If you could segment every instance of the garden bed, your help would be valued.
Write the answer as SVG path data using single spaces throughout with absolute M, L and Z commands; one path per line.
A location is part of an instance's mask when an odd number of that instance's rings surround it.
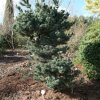
M 24 51 L 24 54 L 22 55 L 19 53 L 18 57 L 15 52 L 14 50 L 15 55 L 8 50 L 8 55 L 6 52 L 7 57 L 10 58 L 7 63 L 6 61 L 5 54 L 4 56 L 1 60 L 0 58 L 0 74 L 2 69 L 4 73 L 5 72 L 3 75 L 4 76 L 0 78 L 0 100 L 43 100 L 41 93 L 41 90 L 45 90 L 44 99 L 45 100 L 100 100 L 100 82 L 90 82 L 84 75 L 84 82 L 80 84 L 76 84 L 74 90 L 72 94 L 71 89 L 66 86 L 66 88 L 60 92 L 52 91 L 52 90 L 45 87 L 45 83 L 44 83 L 33 81 L 33 77 L 35 76 L 31 75 L 29 78 L 25 79 L 22 79 L 23 75 L 24 77 L 26 72 L 27 73 L 29 71 L 29 67 L 24 65 L 27 63 L 29 63 L 29 55 L 28 57 L 29 51 Z M 18 73 L 18 69 L 20 69 L 21 67 L 24 72 L 25 73 Z M 81 65 L 78 65 L 77 68 L 80 69 L 82 68 Z M 32 62 L 30 62 L 34 68 L 34 64 L 31 63 L 34 61 L 31 61 Z M 80 75 L 77 79 L 82 77 L 82 75 Z M 6 70 L 9 69 L 8 71 Z M 14 58 L 15 56 L 15 60 Z M 21 66 L 22 65 L 24 66 Z

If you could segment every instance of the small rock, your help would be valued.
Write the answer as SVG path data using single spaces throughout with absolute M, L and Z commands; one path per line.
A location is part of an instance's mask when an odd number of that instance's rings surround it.
M 31 93 L 29 91 L 25 91 L 25 95 L 29 95 Z
M 40 96 L 41 94 L 39 90 L 38 90 L 35 92 L 36 96 Z

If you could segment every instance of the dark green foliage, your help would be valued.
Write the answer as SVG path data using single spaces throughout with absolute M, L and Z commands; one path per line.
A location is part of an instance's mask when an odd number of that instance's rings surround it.
M 97 80 L 99 79 L 100 81 L 100 21 L 97 23 L 95 23 L 91 25 L 88 29 L 88 33 L 83 37 L 80 43 L 79 49 L 76 53 L 77 58 L 76 56 L 75 61 L 76 63 L 80 63 L 86 68 L 86 72 L 87 76 L 91 79 L 95 79 Z
M 1 37 L 0 35 L 0 55 L 4 53 L 6 48 L 6 46 L 5 42 L 2 35 Z
M 98 42 L 90 43 L 84 50 L 84 55 L 86 60 L 84 66 L 86 66 L 86 69 L 89 69 L 85 72 L 87 73 L 89 78 L 92 79 L 100 80 L 100 41 Z
M 66 29 L 71 29 L 69 28 L 73 25 L 73 21 L 71 24 L 67 19 L 69 15 L 68 13 L 67 13 L 63 10 L 59 12 L 57 11 L 58 7 L 57 8 L 58 3 L 55 0 L 54 4 L 56 5 L 54 7 L 46 5 L 43 1 L 43 4 L 37 3 L 35 5 L 35 10 L 34 12 L 31 8 L 24 11 L 25 12 L 20 12 L 18 17 L 16 18 L 17 20 L 13 27 L 16 30 L 14 31 L 21 34 L 21 35 L 30 37 L 31 42 L 30 40 L 28 46 L 28 47 L 32 54 L 34 54 L 34 56 L 32 58 L 37 61 L 38 64 L 32 70 L 34 73 L 34 80 L 38 80 L 46 82 L 46 86 L 54 90 L 55 89 L 59 90 L 65 87 L 67 83 L 68 84 L 70 85 L 74 84 L 73 79 L 74 81 L 74 77 L 78 75 L 79 71 L 73 71 L 71 70 L 72 64 L 70 60 L 65 59 L 60 55 L 65 52 L 66 52 L 67 47 L 57 48 L 58 45 L 65 44 L 69 40 L 70 36 L 65 34 L 64 31 Z M 38 63 L 41 62 L 41 64 Z

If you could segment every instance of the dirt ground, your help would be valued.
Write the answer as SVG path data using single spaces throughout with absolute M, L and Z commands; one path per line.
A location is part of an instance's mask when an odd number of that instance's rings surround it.
M 30 61 L 28 56 L 29 52 L 28 50 L 13 50 L 15 51 L 8 50 L 3 57 L 0 57 L 0 100 L 100 100 L 100 80 L 99 82 L 91 81 L 93 82 L 89 81 L 84 75 L 84 82 L 80 84 L 76 84 L 74 89 L 73 93 L 72 93 L 70 88 L 66 87 L 65 89 L 60 92 L 52 91 L 52 90 L 45 87 L 45 83 L 44 83 L 33 81 L 33 77 L 35 77 L 32 75 L 28 78 L 27 79 L 23 79 L 23 75 L 24 77 L 26 72 L 27 73 L 29 70 L 29 65 L 32 65 L 34 68 L 34 64 L 33 61 Z M 41 90 L 45 90 L 44 99 L 43 98 L 41 94 Z M 23 73 L 18 73 L 18 70 L 21 69 L 25 72 Z M 81 65 L 78 65 L 77 68 L 82 70 L 82 69 Z M 81 77 L 82 75 L 78 76 Z

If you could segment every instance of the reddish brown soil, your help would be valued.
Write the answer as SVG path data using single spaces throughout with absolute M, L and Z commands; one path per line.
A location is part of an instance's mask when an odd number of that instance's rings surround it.
M 100 82 L 90 82 L 85 76 L 84 79 L 84 83 L 80 84 L 76 84 L 74 89 L 73 93 L 71 93 L 71 89 L 67 87 L 63 90 L 60 92 L 52 91 L 52 90 L 47 88 L 46 86 L 45 88 L 45 83 L 44 83 L 33 81 L 33 77 L 35 76 L 31 75 L 29 78 L 25 79 L 22 79 L 23 76 L 25 76 L 25 72 L 26 73 L 30 70 L 28 69 L 30 68 L 26 67 L 22 70 L 24 71 L 23 75 L 22 73 L 18 73 L 18 71 L 14 70 L 16 71 L 8 72 L 7 75 L 6 73 L 4 77 L 0 79 L 0 100 L 43 100 L 41 93 L 41 90 L 45 90 L 47 92 L 44 95 L 44 100 L 100 100 Z M 15 60 L 17 61 L 15 62 L 10 63 L 10 60 L 9 63 L 2 64 L 4 63 L 2 62 L 1 61 L 2 65 L 2 69 L 3 69 L 3 65 L 5 70 L 6 69 L 8 65 L 9 68 L 12 65 L 17 64 L 15 63 L 19 64 L 25 61 L 23 60 L 19 61 Z M 81 69 L 81 65 L 78 65 L 78 69 Z M 81 78 L 81 75 L 80 76 Z

